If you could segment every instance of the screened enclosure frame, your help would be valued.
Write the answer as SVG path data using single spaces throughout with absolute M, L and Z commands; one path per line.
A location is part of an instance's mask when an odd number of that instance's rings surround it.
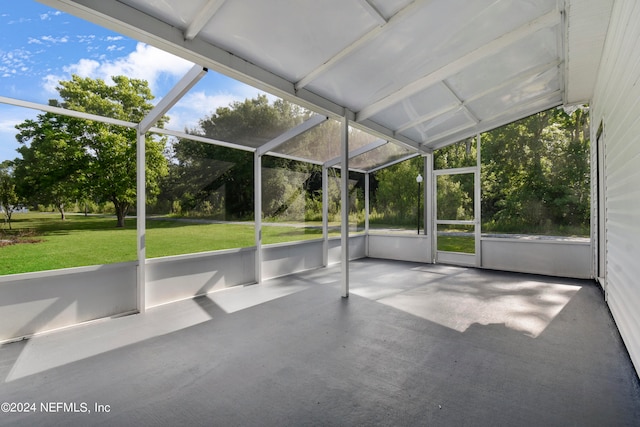
M 0 103 L 66 116 L 127 127 L 137 130 L 136 158 L 137 188 L 143 191 L 136 191 L 136 246 L 138 267 L 137 272 L 137 305 L 140 312 L 145 312 L 146 254 L 146 213 L 145 136 L 148 132 L 254 153 L 254 220 L 256 255 L 255 260 L 255 275 L 257 283 L 262 282 L 262 217 L 262 158 L 266 155 L 322 166 L 323 206 L 323 266 L 328 266 L 328 223 L 327 198 L 328 172 L 330 168 L 342 169 L 346 166 L 347 170 L 365 174 L 365 235 L 369 230 L 369 174 L 376 171 L 417 156 L 422 153 L 407 148 L 398 146 L 395 142 L 378 138 L 351 151 L 349 149 L 349 138 L 350 120 L 346 117 L 340 122 L 341 132 L 341 155 L 325 161 L 311 159 L 274 151 L 283 144 L 292 139 L 305 133 L 327 121 L 330 117 L 315 114 L 300 124 L 285 131 L 276 137 L 254 148 L 237 143 L 219 140 L 169 129 L 158 128 L 154 126 L 195 84 L 207 74 L 207 68 L 194 65 L 184 76 L 139 123 L 130 122 L 82 112 L 0 96 Z M 360 156 L 369 155 L 390 144 L 395 145 L 406 153 L 399 158 L 379 159 L 371 169 L 349 168 L 349 163 Z M 349 240 L 348 209 L 341 209 L 342 214 L 341 223 L 342 258 L 343 270 L 341 293 L 344 298 L 349 294 L 348 280 Z M 349 206 L 348 174 L 341 173 L 341 206 Z
M 425 155 L 425 177 L 431 177 L 432 151 L 557 105 L 589 100 L 597 72 L 597 63 L 604 41 L 604 31 L 593 38 L 592 18 L 593 9 L 569 0 L 497 3 L 469 2 L 464 9 L 450 3 L 401 0 L 396 2 L 327 0 L 319 9 L 312 1 L 297 9 L 279 2 L 254 2 L 255 13 L 247 14 L 238 0 L 192 2 L 129 0 L 102 2 L 90 0 L 38 0 L 44 4 L 69 13 L 198 64 L 160 102 L 141 123 L 123 122 L 0 97 L 0 102 L 137 128 L 139 142 L 148 131 L 254 153 L 255 189 L 261 185 L 261 156 L 269 155 L 323 166 L 323 173 L 330 167 L 363 173 L 368 193 L 369 174 L 413 157 Z M 255 148 L 152 126 L 192 87 L 209 68 L 320 114 Z M 330 159 L 311 159 L 276 150 L 283 144 L 330 119 L 340 121 L 340 154 Z M 137 193 L 138 223 L 138 259 L 141 266 L 145 261 L 144 190 Z M 256 276 L 260 282 L 260 260 L 261 232 L 260 191 L 255 191 L 255 209 L 257 257 Z M 366 132 L 380 140 L 350 150 L 350 127 Z M 348 210 L 342 209 L 342 241 L 344 265 L 348 259 Z M 267 13 L 283 21 L 279 32 L 265 32 L 260 24 Z M 138 144 L 138 188 L 144 189 L 144 144 Z M 342 206 L 348 206 L 348 173 L 341 173 Z M 387 152 L 387 159 L 371 163 L 371 157 L 392 147 L 401 149 Z M 424 209 L 425 224 L 431 224 L 430 209 Z M 343 278 L 345 297 L 348 293 L 348 270 Z M 313 38 L 295 37 L 303 32 L 318 35 Z M 425 187 L 426 203 L 434 202 Z M 144 283 L 144 271 L 139 272 L 138 283 Z M 140 290 L 139 299 L 144 302 L 144 289 Z M 301 14 L 315 19 L 298 19 Z M 478 25 L 480 19 L 492 25 Z M 585 45 L 583 39 L 596 40 Z

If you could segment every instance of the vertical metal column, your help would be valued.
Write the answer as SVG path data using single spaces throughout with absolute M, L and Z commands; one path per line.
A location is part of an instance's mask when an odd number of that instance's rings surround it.
M 435 246 L 435 237 L 437 230 L 434 219 L 434 196 L 435 180 L 436 178 L 433 172 L 433 152 L 425 157 L 425 198 L 426 202 L 425 213 L 425 231 L 430 235 L 430 246 L 431 250 L 430 259 L 431 263 L 435 263 L 435 257 L 437 248 Z
M 137 204 L 136 208 L 137 238 L 137 259 L 138 263 L 137 268 L 137 310 L 141 313 L 145 312 L 146 308 L 146 171 L 145 146 L 146 140 L 144 131 L 137 130 L 136 162 L 137 172 L 136 200 Z
M 322 171 L 322 210 L 323 250 L 323 265 L 324 267 L 328 266 L 328 219 L 329 197 L 328 167 L 323 166 Z
M 262 275 L 262 172 L 261 164 L 262 156 L 256 151 L 254 154 L 254 220 L 255 242 L 256 249 L 255 256 L 255 279 L 257 283 L 261 283 Z
M 422 215 L 424 234 L 429 236 L 431 233 L 429 229 L 428 200 L 428 195 L 429 181 L 433 180 L 429 174 L 428 161 L 426 155 L 422 155 L 423 163 L 423 170 L 424 182 L 422 198 L 423 200 L 423 211 Z
M 365 176 L 365 235 L 365 256 L 368 257 L 369 255 L 369 226 L 370 204 L 370 173 L 366 171 Z
M 474 199 L 475 225 L 474 229 L 475 233 L 475 253 L 476 267 L 481 267 L 482 264 L 481 259 L 482 254 L 481 253 L 481 135 L 477 133 L 476 142 L 477 160 L 476 158 L 476 171 L 474 175 Z
M 348 136 L 349 120 L 346 115 L 342 118 L 341 137 L 341 228 L 341 296 L 346 299 L 349 295 L 349 193 L 348 189 L 349 175 L 349 145 Z

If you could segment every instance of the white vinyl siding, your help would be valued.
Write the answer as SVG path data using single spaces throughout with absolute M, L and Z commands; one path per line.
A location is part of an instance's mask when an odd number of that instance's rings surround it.
M 591 137 L 594 142 L 599 124 L 604 120 L 604 165 L 604 193 L 606 214 L 601 212 L 600 217 L 605 219 L 605 236 L 606 248 L 606 282 L 607 300 L 614 318 L 636 368 L 640 373 L 640 47 L 640 2 L 633 0 L 617 0 L 614 6 L 592 104 L 592 126 Z

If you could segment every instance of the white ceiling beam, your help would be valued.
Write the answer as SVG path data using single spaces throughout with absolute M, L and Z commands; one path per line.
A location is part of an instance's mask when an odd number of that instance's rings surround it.
M 502 35 L 477 49 L 412 82 L 400 89 L 378 100 L 356 113 L 356 121 L 361 121 L 369 118 L 381 111 L 461 71 L 479 60 L 495 54 L 516 42 L 542 29 L 560 24 L 561 15 L 558 9 L 553 10 L 529 22 L 515 30 Z
M 139 130 L 143 133 L 147 131 L 168 111 L 207 73 L 207 69 L 195 64 L 183 77 L 160 101 L 143 119 L 139 125 Z
M 328 117 L 319 115 L 315 115 L 302 123 L 286 131 L 277 137 L 269 141 L 257 148 L 257 154 L 262 155 L 273 150 L 284 143 L 301 134 L 311 129 L 328 120 Z
M 493 86 L 481 92 L 475 94 L 464 101 L 447 104 L 439 109 L 414 119 L 404 124 L 395 131 L 399 133 L 425 122 L 436 118 L 447 113 L 460 108 L 463 104 L 467 104 L 483 97 L 499 91 L 505 88 L 521 82 L 559 66 L 563 62 L 559 60 L 555 60 L 524 71 L 496 86 Z
M 321 161 L 310 159 L 305 158 L 297 156 L 286 154 L 274 152 L 270 152 L 265 154 L 265 155 L 275 157 L 306 163 L 322 166 L 323 162 Z
M 417 6 L 425 1 L 414 1 L 400 10 L 387 21 L 382 22 L 380 25 L 374 28 L 349 45 L 298 81 L 295 85 L 295 90 L 297 91 L 303 88 L 323 74 L 341 60 L 349 55 L 374 38 L 378 36 L 385 31 L 399 23 L 403 22 L 404 18 L 414 12 Z M 360 0 L 361 3 L 370 4 L 364 0 Z
M 372 173 L 377 171 L 405 161 L 418 156 L 422 154 L 419 153 L 413 153 L 411 154 L 406 156 L 392 161 L 387 163 L 383 165 L 378 166 L 367 171 L 368 173 Z
M 445 89 L 447 91 L 456 99 L 457 99 L 465 113 L 470 119 L 477 123 L 480 121 L 472 111 L 468 107 L 465 102 L 450 86 L 444 79 L 441 84 Z
M 400 133 L 406 130 L 414 127 L 418 125 L 427 121 L 435 119 L 438 117 L 457 109 L 461 107 L 462 103 L 458 102 L 453 102 L 445 105 L 438 109 L 416 118 L 406 123 L 397 129 L 396 128 L 396 132 Z
M 561 97 L 562 91 L 558 90 L 550 93 L 545 93 L 512 106 L 509 110 L 510 114 L 499 114 L 481 121 L 474 125 L 465 125 L 434 136 L 427 144 L 434 150 L 474 135 L 483 132 L 508 124 L 541 111 L 537 104 L 541 101 Z M 551 102 L 542 109 L 551 108 L 562 104 L 562 100 Z M 469 129 L 467 133 L 460 135 L 456 134 L 466 129 Z M 454 134 L 456 138 L 448 138 Z M 531 105 L 535 105 L 531 108 L 526 108 Z
M 37 110 L 54 114 L 88 120 L 130 128 L 134 128 L 139 125 L 136 123 L 130 122 L 78 111 L 42 104 L 26 101 L 16 99 L 3 96 L 0 96 L 0 103 L 20 107 Z
M 373 19 L 377 21 L 378 25 L 383 25 L 387 23 L 386 19 L 375 6 L 371 4 L 369 0 L 358 0 L 358 1 L 363 8 L 371 15 Z
M 201 9 L 195 18 L 188 27 L 184 33 L 185 40 L 190 40 L 194 39 L 197 35 L 212 18 L 219 9 L 224 4 L 225 0 L 209 0 L 207 4 Z
M 388 141 L 382 139 L 378 139 L 349 153 L 349 159 L 351 159 L 370 151 L 374 150 L 388 143 Z M 323 165 L 325 167 L 332 167 L 340 163 L 341 163 L 341 157 L 339 156 L 325 162 Z
M 218 140 L 197 135 L 189 134 L 184 132 L 161 128 L 153 127 L 147 131 L 154 133 L 165 135 L 173 136 L 178 138 L 191 140 L 224 147 L 245 151 L 251 152 L 255 152 L 255 148 L 251 147 L 229 142 Z

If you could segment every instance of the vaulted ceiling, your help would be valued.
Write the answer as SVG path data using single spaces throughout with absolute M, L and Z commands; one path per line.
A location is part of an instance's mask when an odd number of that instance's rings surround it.
M 44 4 L 68 12 L 242 81 L 328 116 L 348 116 L 354 126 L 421 151 L 429 151 L 554 106 L 589 101 L 592 95 L 613 0 L 231 0 L 40 0 Z

